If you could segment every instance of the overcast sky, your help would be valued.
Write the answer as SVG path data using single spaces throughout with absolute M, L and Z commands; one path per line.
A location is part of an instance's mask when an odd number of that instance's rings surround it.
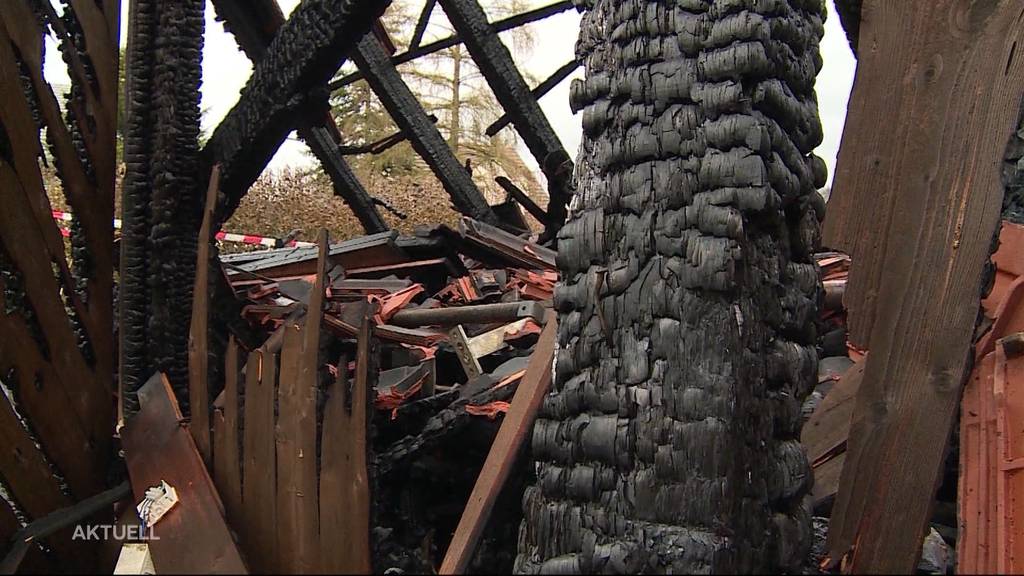
M 847 103 L 853 80 L 855 64 L 833 6 L 833 0 L 828 0 L 829 16 L 826 23 L 826 33 L 821 46 L 824 66 L 817 80 L 817 90 L 824 131 L 824 141 L 817 152 L 828 164 L 830 183 L 845 119 Z M 251 63 L 238 49 L 233 37 L 225 32 L 222 25 L 214 20 L 212 7 L 207 1 L 206 16 L 207 29 L 203 54 L 202 104 L 204 129 L 209 133 L 235 104 L 240 90 L 251 73 Z M 532 25 L 536 46 L 529 58 L 520 65 L 535 78 L 542 79 L 573 58 L 580 15 L 574 11 L 567 11 Z M 541 105 L 567 150 L 574 156 L 581 138 L 580 116 L 573 116 L 569 108 L 569 83 L 568 79 L 543 98 Z M 312 161 L 304 144 L 297 140 L 293 132 L 271 163 L 271 169 L 292 165 L 309 165 Z M 59 57 L 47 58 L 47 76 L 52 82 L 66 84 L 69 80 Z M 298 4 L 300 0 L 278 0 L 286 15 Z M 122 13 L 122 44 L 126 37 L 127 17 Z M 552 0 L 531 0 L 534 7 L 549 4 Z M 522 146 L 523 159 L 530 160 L 530 156 Z M 52 39 L 48 39 L 48 49 L 55 50 Z M 129 3 L 123 2 L 125 13 Z

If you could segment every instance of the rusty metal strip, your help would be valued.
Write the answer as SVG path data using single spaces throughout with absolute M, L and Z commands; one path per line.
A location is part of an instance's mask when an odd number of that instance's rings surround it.
M 485 461 L 440 569 L 439 574 L 462 574 L 466 571 L 499 493 L 512 470 L 521 447 L 528 438 L 543 399 L 551 385 L 553 360 L 556 338 L 556 314 L 550 311 L 546 317 L 546 324 L 529 362 L 526 373 L 516 391 L 508 411 Z

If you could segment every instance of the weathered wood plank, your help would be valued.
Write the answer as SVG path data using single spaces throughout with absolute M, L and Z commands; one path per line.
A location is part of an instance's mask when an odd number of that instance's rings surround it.
M 862 361 L 850 367 L 839 379 L 803 427 L 801 434 L 801 442 L 807 451 L 808 459 L 813 465 L 830 453 L 842 448 L 848 438 L 856 397 L 862 381 L 864 370 L 864 362 Z
M 208 362 L 210 282 L 208 265 L 212 235 L 212 220 L 220 178 L 220 168 L 216 165 L 212 170 L 206 197 L 202 224 L 199 232 L 192 304 L 192 315 L 189 339 L 189 399 L 191 422 L 190 428 L 200 453 L 207 465 L 211 465 L 209 364 Z
M 241 509 L 242 494 L 239 428 L 238 345 L 233 336 L 230 336 L 225 361 L 225 385 L 223 393 L 223 405 L 215 409 L 213 427 L 214 450 L 213 455 L 213 477 L 225 507 L 227 517 L 237 525 L 242 519 Z
M 328 395 L 324 416 L 322 455 L 323 463 L 320 481 L 320 517 L 321 570 L 330 573 L 370 573 L 372 568 L 369 535 L 370 490 L 368 471 L 368 452 L 367 431 L 371 402 L 369 372 L 372 368 L 371 346 L 373 310 L 369 303 L 363 303 L 359 316 L 361 320 L 358 336 L 355 381 L 351 388 L 345 374 L 347 359 L 343 357 L 338 367 L 339 375 Z
M 1014 54 L 1024 34 L 1024 14 L 1018 2 L 934 2 L 924 11 L 914 3 L 866 2 L 860 35 L 861 57 L 841 151 L 827 236 L 852 253 L 853 266 L 846 294 L 853 342 L 871 349 L 855 408 L 846 461 L 830 527 L 829 545 L 833 562 L 845 557 L 848 571 L 906 573 L 915 567 L 966 371 L 980 298 L 982 272 L 998 224 L 1003 192 L 999 170 L 1009 137 L 1017 122 L 1024 75 L 1024 60 Z M 959 27 L 955 34 L 948 34 L 951 22 Z
M 280 563 L 278 567 L 284 572 L 302 573 L 309 572 L 314 566 L 310 563 L 317 548 L 316 465 L 316 390 L 302 379 L 302 364 L 303 330 L 298 324 L 287 325 L 281 357 L 279 416 L 276 429 L 277 471 L 277 549 Z
M 152 528 L 154 536 L 160 539 L 148 542 L 157 573 L 195 573 L 228 574 L 246 573 L 246 569 L 225 521 L 222 503 L 193 440 L 186 427 L 170 384 L 162 374 L 156 374 L 138 392 L 141 408 L 139 413 L 129 420 L 123 432 L 123 444 L 135 499 L 141 502 L 147 489 L 165 481 L 177 490 L 180 502 Z
M 243 455 L 244 459 L 243 490 L 243 530 L 247 556 L 254 568 L 261 572 L 272 572 L 276 570 L 276 486 L 275 418 L 274 407 L 276 395 L 277 371 L 277 356 L 272 352 L 262 349 L 250 353 L 247 365 L 245 400 L 245 420 Z
M 524 443 L 528 437 L 541 404 L 551 385 L 557 321 L 555 312 L 548 312 L 544 329 L 530 359 L 527 370 L 514 395 L 511 404 L 482 468 L 441 566 L 439 574 L 461 574 L 465 573 L 498 496 L 514 465 Z

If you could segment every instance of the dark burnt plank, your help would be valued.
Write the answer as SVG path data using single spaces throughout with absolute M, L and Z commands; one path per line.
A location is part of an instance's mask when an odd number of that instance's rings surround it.
M 347 53 L 389 5 L 390 1 L 368 0 L 307 0 L 299 5 L 288 20 L 278 31 L 263 57 L 255 65 L 253 73 L 243 90 L 239 101 L 215 130 L 203 153 L 209 162 L 220 162 L 224 170 L 222 187 L 223 195 L 217 210 L 217 224 L 222 223 L 233 213 L 241 199 L 288 134 L 297 125 L 296 118 L 308 105 L 324 101 L 326 91 L 320 90 L 345 61 Z
M 859 45 L 874 47 L 861 53 L 829 211 L 826 237 L 832 245 L 852 252 L 853 262 L 846 298 L 854 343 L 871 348 L 854 412 L 846 460 L 830 527 L 829 546 L 833 562 L 845 557 L 847 569 L 857 572 L 905 573 L 914 571 L 965 378 L 983 285 L 983 273 L 997 231 L 1003 196 L 999 165 L 1018 119 L 1024 75 L 1024 60 L 1015 54 L 1024 35 L 1024 16 L 1018 3 L 979 4 L 942 0 L 921 11 L 909 5 L 874 1 L 864 2 Z M 953 36 L 947 33 L 951 16 L 966 26 Z
M 142 501 L 148 488 L 165 481 L 176 489 L 180 502 L 151 529 L 155 538 L 148 542 L 156 570 L 160 573 L 242 574 L 247 571 L 226 523 L 222 503 L 187 427 L 169 383 L 164 375 L 156 374 L 139 391 L 140 411 L 128 421 L 122 435 L 126 461 L 136 502 Z
M 320 492 L 331 496 L 320 500 L 321 521 L 320 535 L 322 570 L 331 573 L 370 573 L 372 569 L 370 547 L 370 508 L 371 498 L 368 467 L 368 426 L 372 400 L 369 376 L 372 365 L 371 349 L 373 309 L 367 302 L 357 303 L 360 323 L 357 339 L 356 375 L 350 391 L 348 380 L 345 376 L 347 362 L 344 356 L 338 366 L 339 375 L 328 395 L 324 416 L 322 455 L 323 464 L 320 482 Z
M 513 124 L 548 179 L 550 199 L 548 209 L 548 233 L 559 229 L 566 218 L 566 206 L 571 196 L 573 164 L 522 75 L 516 66 L 510 53 L 490 24 L 484 11 L 477 0 L 438 0 L 502 106 L 509 115 Z
M 454 155 L 438 129 L 394 66 L 379 39 L 373 34 L 367 34 L 358 43 L 353 58 L 369 84 L 398 126 L 407 137 L 415 150 L 426 162 L 450 196 L 455 207 L 461 213 L 496 225 L 497 218 L 468 172 Z
M 342 143 L 341 135 L 328 111 L 311 113 L 306 120 L 300 120 L 297 126 L 299 135 L 309 146 L 332 181 L 335 194 L 347 201 L 368 234 L 384 231 L 389 228 L 379 213 L 373 200 L 339 152 L 338 147 Z M 241 49 L 254 62 L 258 62 L 263 56 L 278 30 L 286 20 L 276 0 L 215 0 L 213 4 L 219 17 L 223 19 L 228 30 L 233 33 Z M 321 106 L 313 109 L 326 108 L 326 97 Z

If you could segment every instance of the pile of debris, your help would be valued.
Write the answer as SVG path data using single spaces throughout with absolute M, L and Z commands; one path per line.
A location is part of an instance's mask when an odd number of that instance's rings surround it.
M 322 327 L 328 343 L 356 339 L 360 326 L 352 311 L 374 302 L 373 331 L 376 354 L 371 442 L 374 514 L 373 527 L 374 565 L 419 572 L 435 569 L 448 545 L 498 430 L 537 343 L 557 278 L 555 252 L 534 242 L 466 217 L 455 230 L 445 226 L 419 230 L 411 237 L 390 231 L 333 244 L 328 247 Z M 220 256 L 224 270 L 237 297 L 245 303 L 241 314 L 266 340 L 280 327 L 306 310 L 314 291 L 318 262 L 318 248 L 300 247 Z M 529 460 L 520 455 L 500 494 L 493 518 L 478 545 L 473 570 L 510 571 L 515 552 L 522 492 L 533 478 Z M 331 375 L 356 369 L 351 366 L 326 366 Z

